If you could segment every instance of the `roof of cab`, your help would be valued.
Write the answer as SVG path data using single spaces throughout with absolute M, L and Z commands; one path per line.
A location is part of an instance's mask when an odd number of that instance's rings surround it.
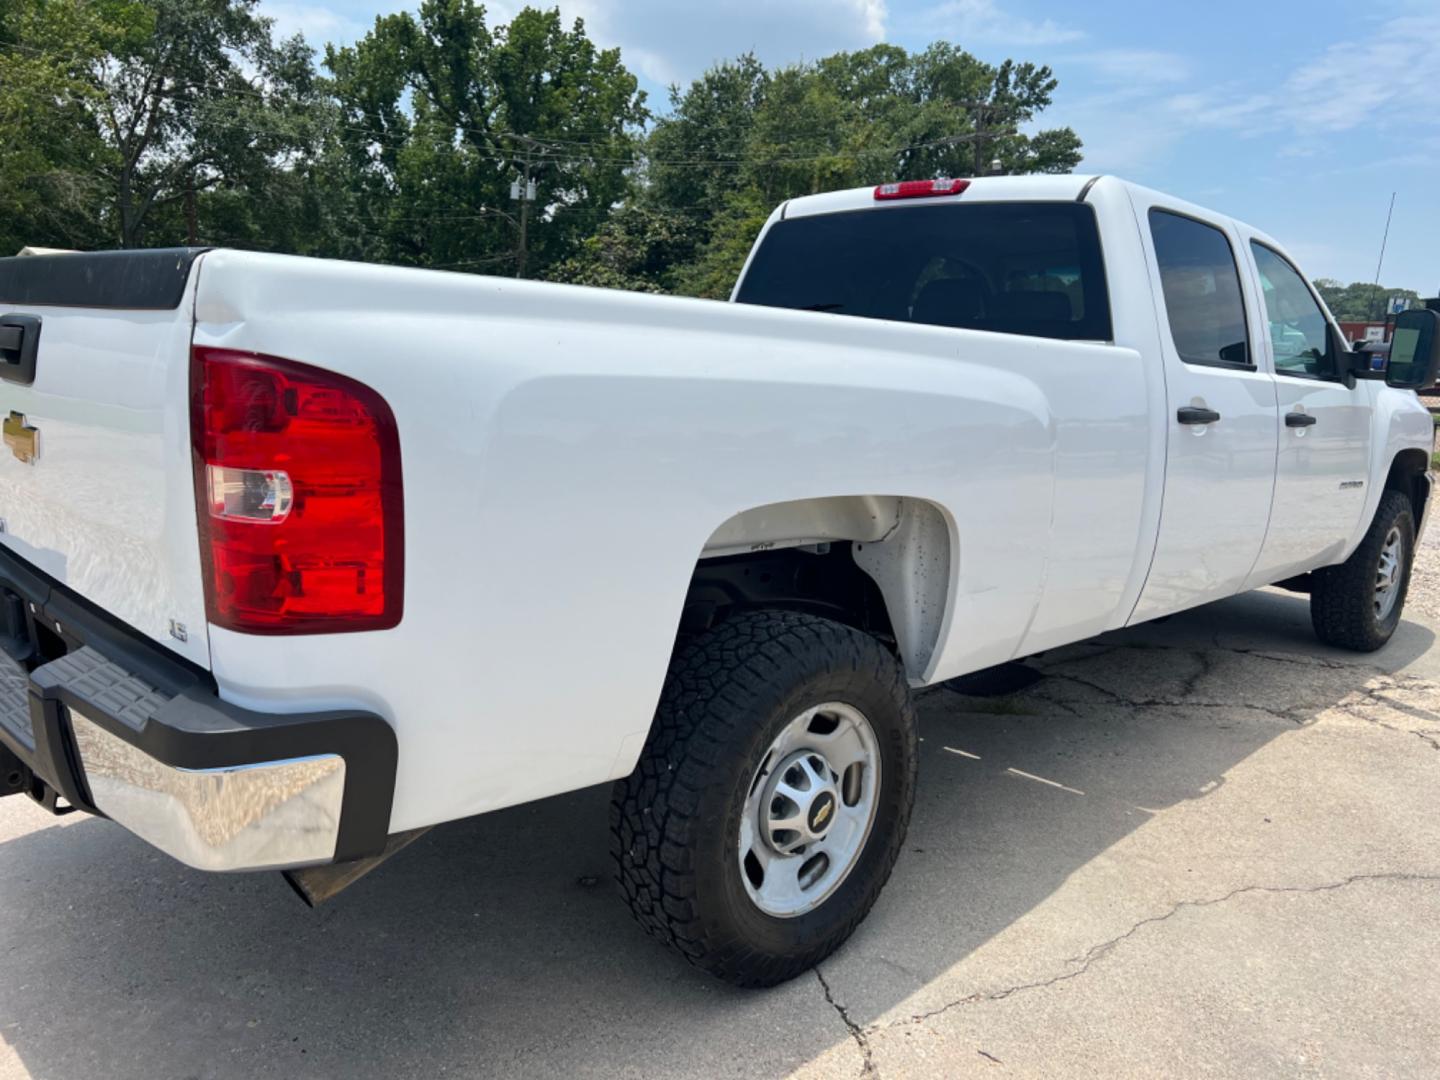
M 1074 200 L 1095 176 L 1065 174 L 986 177 L 971 180 L 969 186 L 959 198 L 965 202 L 1027 200 Z M 796 198 L 788 201 L 781 209 L 782 217 L 788 218 L 863 209 L 914 205 L 920 202 L 942 202 L 955 200 L 955 196 L 943 195 L 928 199 L 917 199 L 877 202 L 874 197 L 874 185 Z

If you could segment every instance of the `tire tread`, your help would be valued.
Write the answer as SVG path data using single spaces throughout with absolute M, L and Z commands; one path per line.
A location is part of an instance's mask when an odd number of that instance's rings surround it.
M 834 670 L 873 680 L 899 705 L 912 734 L 915 722 L 903 669 L 879 641 L 851 627 L 809 615 L 781 610 L 739 613 L 682 646 L 672 661 L 649 739 L 632 774 L 615 785 L 610 811 L 611 843 L 617 883 L 637 922 L 652 936 L 679 952 L 691 963 L 741 986 L 765 986 L 781 982 L 813 967 L 842 944 L 868 912 L 888 878 L 908 827 L 912 798 L 906 797 L 880 870 L 839 931 L 782 956 L 758 951 L 713 919 L 701 919 L 693 854 L 699 831 L 715 824 L 700 817 L 704 792 L 722 776 L 752 735 L 755 699 L 820 658 Z M 902 741 L 905 790 L 912 795 L 917 756 L 914 737 Z
M 1401 492 L 1391 490 L 1383 493 L 1372 523 L 1360 545 L 1344 563 L 1315 571 L 1311 576 L 1310 606 L 1312 625 L 1318 638 L 1326 644 L 1359 652 L 1373 652 L 1387 643 L 1399 621 L 1408 588 L 1411 562 L 1413 558 L 1415 528 L 1411 501 Z M 1401 592 L 1391 618 L 1383 623 L 1376 619 L 1373 606 L 1375 569 L 1385 537 L 1396 523 L 1401 524 L 1405 542 L 1405 564 L 1402 568 Z

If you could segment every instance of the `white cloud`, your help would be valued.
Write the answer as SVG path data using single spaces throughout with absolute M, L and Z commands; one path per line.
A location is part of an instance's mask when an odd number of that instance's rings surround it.
M 526 3 L 543 8 L 558 6 L 566 23 L 581 17 L 591 38 L 603 47 L 620 47 L 626 66 L 654 84 L 687 83 L 716 63 L 753 51 L 769 67 L 870 46 L 886 39 L 889 14 L 886 0 L 591 0 L 491 0 L 486 5 L 490 25 L 506 24 Z M 420 0 L 333 0 L 333 5 L 292 0 L 262 0 L 261 13 L 273 19 L 280 37 L 302 32 L 309 44 L 321 50 L 326 42 L 348 44 L 368 31 L 376 15 L 418 8 Z
M 1029 19 L 1001 9 L 995 0 L 945 0 L 920 15 L 918 22 L 926 31 L 945 37 L 963 48 L 970 48 L 972 44 L 986 44 L 1020 46 L 1054 45 L 1078 41 L 1086 36 L 1083 31 L 1062 25 L 1049 18 Z
M 261 14 L 272 19 L 277 38 L 288 38 L 297 33 L 303 34 L 308 44 L 321 51 L 326 42 L 348 43 L 362 35 L 368 27 L 330 8 L 317 5 L 291 3 L 284 0 L 265 0 L 260 9 Z
M 564 18 L 583 17 L 588 33 L 602 46 L 619 46 L 627 66 L 656 84 L 687 83 L 716 63 L 752 51 L 768 65 L 780 65 L 804 59 L 816 59 L 841 50 L 864 48 L 886 39 L 888 13 L 886 0 L 728 0 L 722 3 L 701 0 L 557 0 Z M 503 0 L 488 5 L 493 22 L 505 22 L 523 5 L 522 0 Z
M 1380 133 L 1409 128 L 1395 163 L 1413 164 L 1436 160 L 1435 142 L 1416 138 L 1415 123 L 1435 123 L 1431 103 L 1440 80 L 1440 13 L 1400 16 L 1378 24 L 1370 34 L 1332 45 L 1268 87 L 1242 80 L 1190 90 L 1193 68 L 1178 54 L 1145 50 L 1111 49 L 1076 53 L 1056 60 L 1063 81 L 1066 67 L 1083 68 L 1097 89 L 1092 94 L 1061 101 L 1044 115 L 1046 124 L 1069 124 L 1084 138 L 1084 170 L 1142 173 L 1164 161 L 1184 140 L 1207 130 L 1241 138 L 1265 137 L 1273 150 L 1273 160 L 1314 159 L 1331 154 L 1336 147 L 1335 135 L 1360 129 Z
M 1169 100 L 1170 110 L 1184 122 L 1207 127 L 1232 129 L 1243 135 L 1282 132 L 1299 141 L 1350 131 L 1365 126 L 1384 128 L 1432 119 L 1435 87 L 1440 84 L 1440 14 L 1402 16 L 1385 22 L 1369 37 L 1328 46 L 1318 58 L 1297 69 L 1274 91 L 1247 93 L 1236 88 L 1177 95 Z
M 1303 130 L 1346 131 L 1370 122 L 1386 122 L 1393 111 L 1394 118 L 1406 123 L 1417 114 L 1433 116 L 1435 90 L 1440 83 L 1440 14 L 1402 16 L 1385 23 L 1374 36 L 1360 42 L 1331 45 L 1317 61 L 1300 69 L 1289 79 L 1286 88 L 1292 107 L 1304 102 L 1304 109 L 1294 109 L 1293 121 Z
M 1082 171 L 1103 173 L 1136 174 L 1164 157 L 1180 140 L 1185 132 L 1163 110 L 1160 104 L 1191 76 L 1191 65 L 1184 57 L 1172 52 L 1143 49 L 1111 48 L 1070 53 L 1057 57 L 1054 62 L 1062 88 L 1071 84 L 1072 75 L 1084 77 L 1079 81 L 1094 88 L 1076 97 L 1063 94 L 1041 119 L 1041 126 L 1071 126 L 1083 137 Z

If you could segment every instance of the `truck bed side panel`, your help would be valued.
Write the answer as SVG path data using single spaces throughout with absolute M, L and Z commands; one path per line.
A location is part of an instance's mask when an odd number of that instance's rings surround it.
M 932 501 L 951 523 L 958 561 L 949 631 L 932 676 L 945 677 L 1014 655 L 1032 633 L 1121 621 L 1117 584 L 1131 576 L 1149 438 L 1139 355 L 1129 349 L 454 275 L 221 252 L 208 256 L 197 299 L 196 343 L 255 350 L 338 370 L 373 387 L 392 405 L 400 430 L 406 505 L 406 618 L 391 631 L 277 641 L 212 630 L 213 668 L 223 695 L 239 704 L 279 711 L 347 704 L 376 709 L 396 726 L 401 746 L 393 828 L 404 829 L 498 808 L 624 774 L 644 739 L 665 673 L 688 580 L 709 535 L 738 512 L 770 503 L 837 495 L 901 496 Z M 1054 502 L 1056 472 L 1081 489 Z M 1048 580 L 1058 599 L 1041 604 Z

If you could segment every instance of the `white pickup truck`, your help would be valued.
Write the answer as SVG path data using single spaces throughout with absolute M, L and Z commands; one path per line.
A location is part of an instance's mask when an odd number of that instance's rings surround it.
M 840 945 L 875 901 L 901 848 L 917 781 L 913 689 L 1276 582 L 1308 591 L 1322 641 L 1376 650 L 1396 629 L 1430 492 L 1431 419 L 1414 394 L 1440 366 L 1440 315 L 1402 314 L 1387 374 L 1367 371 L 1279 243 L 1232 219 L 1113 178 L 1039 177 L 913 182 L 794 199 L 774 211 L 728 304 L 224 250 L 122 252 L 0 259 L 0 694 L 0 791 L 106 816 L 188 865 L 213 870 L 283 869 L 311 899 L 327 896 L 425 827 L 609 780 L 618 883 L 642 924 L 697 965 L 742 985 L 772 984 L 807 969 Z

